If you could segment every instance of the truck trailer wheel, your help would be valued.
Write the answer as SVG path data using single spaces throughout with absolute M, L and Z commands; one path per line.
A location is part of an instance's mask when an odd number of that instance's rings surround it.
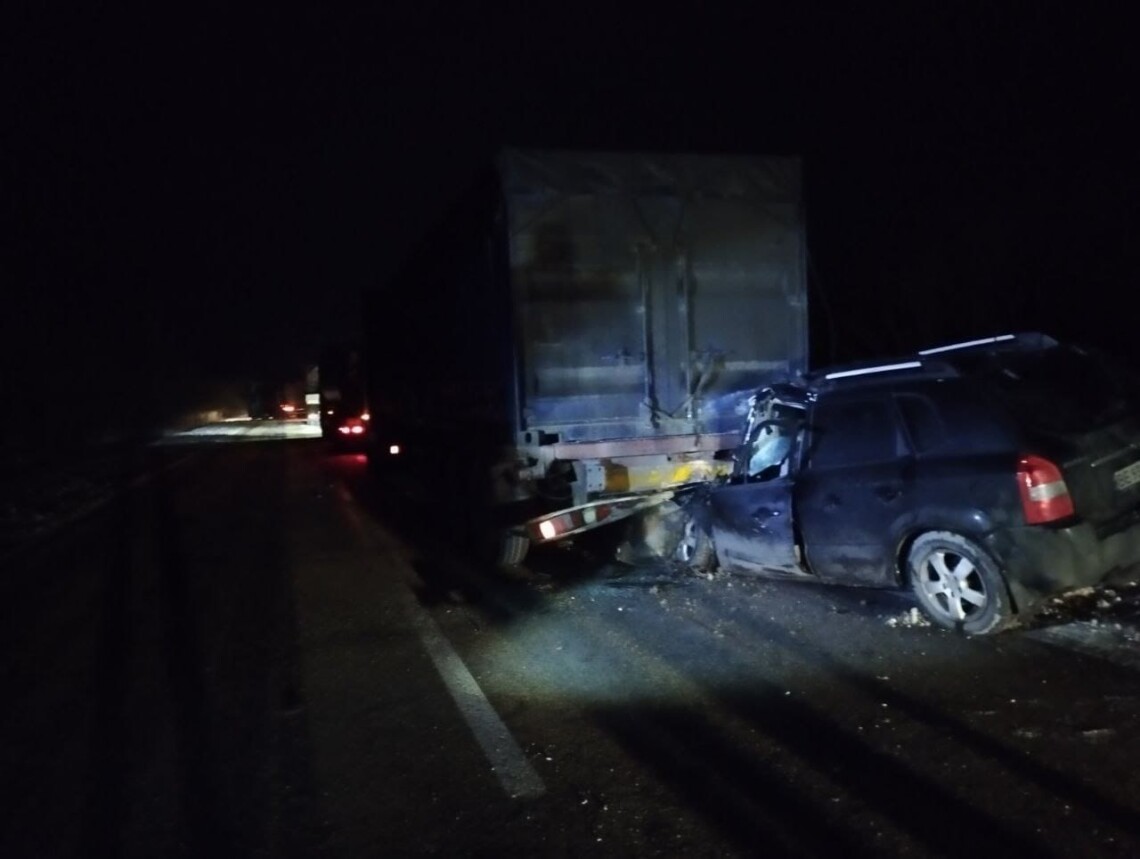
M 526 535 L 513 532 L 504 532 L 499 539 L 497 563 L 501 566 L 514 567 L 520 566 L 525 559 L 530 547 L 530 541 Z

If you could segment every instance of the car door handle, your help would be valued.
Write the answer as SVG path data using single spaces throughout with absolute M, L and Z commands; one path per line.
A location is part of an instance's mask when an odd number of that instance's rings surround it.
M 762 521 L 777 517 L 780 515 L 780 510 L 767 507 L 763 507 L 756 509 L 753 513 L 753 518 Z
M 885 502 L 891 502 L 898 498 L 902 493 L 902 487 L 896 484 L 883 484 L 875 487 L 873 491 L 877 498 Z

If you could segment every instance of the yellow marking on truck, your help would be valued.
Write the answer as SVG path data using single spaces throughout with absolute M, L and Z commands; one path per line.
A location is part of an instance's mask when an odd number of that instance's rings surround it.
M 710 481 L 731 471 L 731 463 L 709 460 L 692 460 L 663 467 L 659 465 L 640 467 L 614 463 L 607 463 L 605 469 L 605 492 L 635 492 L 656 490 L 691 483 Z

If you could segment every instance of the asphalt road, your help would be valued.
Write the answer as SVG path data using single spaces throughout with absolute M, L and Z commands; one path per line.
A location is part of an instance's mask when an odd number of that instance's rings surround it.
M 6 563 L 2 660 L 5 824 L 0 830 L 1 856 L 723 856 L 979 856 L 1134 856 L 1140 853 L 1140 660 L 1140 594 L 1126 587 L 1086 595 L 1057 608 L 1038 629 L 973 640 L 914 624 L 908 599 L 897 594 L 725 577 L 698 580 L 666 564 L 617 565 L 598 543 L 532 554 L 527 576 L 505 577 L 480 569 L 447 547 L 448 523 L 414 508 L 413 492 L 368 484 L 361 455 L 330 455 L 319 441 L 152 448 L 128 469 L 115 499 Z

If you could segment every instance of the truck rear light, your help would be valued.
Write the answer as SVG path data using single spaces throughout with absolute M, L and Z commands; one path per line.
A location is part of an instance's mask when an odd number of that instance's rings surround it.
M 1074 506 L 1066 483 L 1058 466 L 1046 459 L 1033 455 L 1027 455 L 1020 458 L 1017 471 L 1017 479 L 1023 511 L 1027 524 L 1041 524 L 1066 518 L 1075 514 Z
M 532 520 L 532 525 L 538 533 L 532 533 L 532 539 L 539 543 L 552 540 L 563 535 L 580 531 L 597 524 L 609 518 L 614 509 L 608 504 L 588 505 L 551 515 L 540 520 Z

